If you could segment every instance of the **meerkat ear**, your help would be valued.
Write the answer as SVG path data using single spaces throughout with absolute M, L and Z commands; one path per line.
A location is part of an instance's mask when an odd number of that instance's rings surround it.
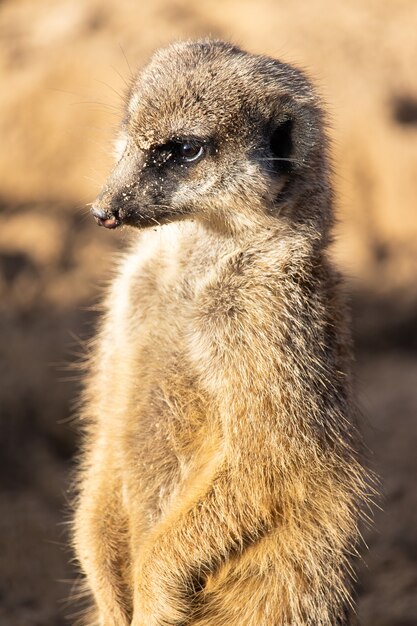
M 279 172 L 289 173 L 298 170 L 303 167 L 309 159 L 309 155 L 319 146 L 323 146 L 323 140 L 321 136 L 321 112 L 316 106 L 308 104 L 299 106 L 289 100 L 282 108 L 272 128 L 269 140 L 270 144 L 270 149 L 273 154 L 275 168 Z
M 288 119 L 281 122 L 273 131 L 270 137 L 270 147 L 277 170 L 283 172 L 289 172 L 291 168 L 291 157 L 293 150 L 293 128 L 294 124 L 292 119 Z

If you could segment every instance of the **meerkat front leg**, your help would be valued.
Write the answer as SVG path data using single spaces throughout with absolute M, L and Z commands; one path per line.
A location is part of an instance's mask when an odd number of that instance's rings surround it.
M 134 614 L 132 626 L 161 626 L 187 623 L 197 605 L 207 577 L 221 567 L 231 554 L 242 551 L 246 545 L 260 538 L 272 527 L 274 515 L 265 502 L 247 500 L 243 501 L 234 477 L 242 474 L 240 470 L 223 465 L 204 494 L 186 509 L 172 514 L 158 527 L 143 549 L 138 551 L 134 574 Z M 257 479 L 257 489 L 259 493 L 259 483 Z
M 102 458 L 100 464 L 92 464 L 85 474 L 75 522 L 74 541 L 79 560 L 88 578 L 88 584 L 94 598 L 100 626 L 128 626 L 131 618 L 131 595 L 128 582 L 130 559 L 129 555 L 127 519 L 123 511 L 120 481 L 116 473 L 111 471 L 110 459 Z

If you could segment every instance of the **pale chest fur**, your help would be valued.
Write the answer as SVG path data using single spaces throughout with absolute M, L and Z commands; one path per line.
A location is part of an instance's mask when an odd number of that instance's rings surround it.
M 115 389 L 112 401 L 116 414 L 111 421 L 111 437 L 117 432 L 120 465 L 126 481 L 125 496 L 132 489 L 140 493 L 151 523 L 164 512 L 183 491 L 191 491 L 195 476 L 210 476 L 222 453 L 222 444 L 215 404 L 203 388 L 191 354 L 193 322 L 196 316 L 197 299 L 233 252 L 226 243 L 222 245 L 207 238 L 193 224 L 173 224 L 157 230 L 143 233 L 132 251 L 124 260 L 110 296 L 107 327 L 112 326 L 112 341 L 109 347 L 120 383 Z

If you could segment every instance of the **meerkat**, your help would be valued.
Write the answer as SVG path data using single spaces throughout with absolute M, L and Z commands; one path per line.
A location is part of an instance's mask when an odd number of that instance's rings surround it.
M 351 343 L 341 279 L 327 257 L 333 218 L 328 147 L 322 103 L 302 71 L 266 56 L 250 54 L 220 40 L 177 43 L 157 52 L 132 84 L 121 129 L 117 164 L 91 211 L 99 224 L 111 229 L 127 224 L 137 236 L 116 269 L 97 336 L 92 346 L 82 412 L 85 438 L 73 542 L 96 608 L 88 623 L 103 626 L 328 626 L 349 624 L 351 557 L 356 549 L 360 513 L 366 494 L 366 473 L 362 466 L 351 387 Z M 103 272 L 109 273 L 109 259 L 102 259 Z

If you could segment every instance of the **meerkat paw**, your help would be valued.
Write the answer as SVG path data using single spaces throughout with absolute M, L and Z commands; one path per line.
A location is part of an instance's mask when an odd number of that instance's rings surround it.
M 133 619 L 131 626 L 173 626 L 183 624 L 189 615 L 192 602 L 187 602 L 185 590 L 181 584 L 181 580 L 177 580 L 172 574 L 172 568 L 157 568 L 142 566 L 137 580 Z M 168 579 L 167 572 L 170 574 Z
M 116 609 L 111 611 L 111 615 L 107 613 L 108 614 L 101 614 L 99 617 L 97 622 L 93 622 L 99 626 L 130 626 L 130 621 L 123 612 Z
M 186 611 L 181 611 L 167 595 L 167 594 L 156 591 L 152 600 L 135 602 L 134 615 L 130 626 L 174 626 L 184 624 L 186 617 Z

